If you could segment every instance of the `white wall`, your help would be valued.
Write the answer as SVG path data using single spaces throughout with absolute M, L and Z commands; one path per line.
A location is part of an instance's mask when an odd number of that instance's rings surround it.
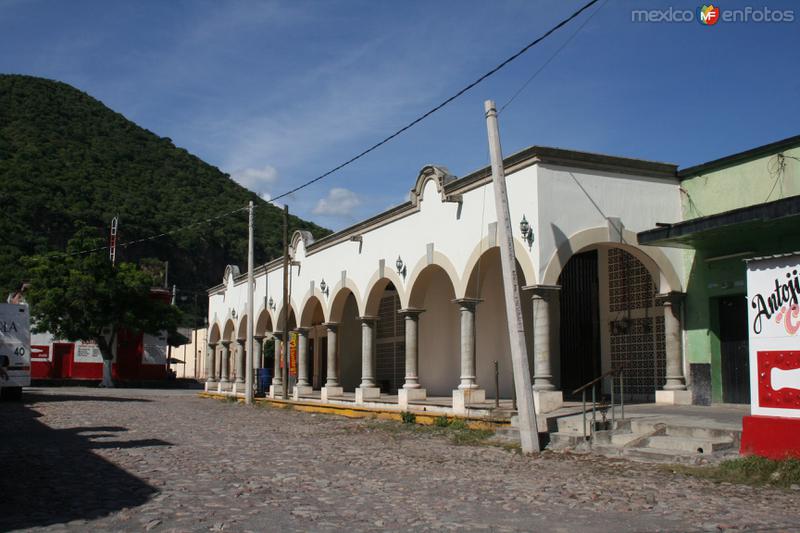
M 440 265 L 452 281 L 453 289 L 444 275 L 424 293 L 424 312 L 420 324 L 420 378 L 431 394 L 446 394 L 459 383 L 459 335 L 458 306 L 450 301 L 466 295 L 469 277 L 481 250 L 485 251 L 496 239 L 488 230 L 496 219 L 491 181 L 485 181 L 457 191 L 463 198 L 463 204 L 443 202 L 435 175 L 418 177 L 421 194 L 418 208 L 411 207 L 358 230 L 362 243 L 349 241 L 349 234 L 328 240 L 334 243 L 317 245 L 308 252 L 302 239 L 295 239 L 294 258 L 301 266 L 292 268 L 291 304 L 298 317 L 309 296 L 316 295 L 322 303 L 325 320 L 331 320 L 331 305 L 342 286 L 350 288 L 356 297 L 349 316 L 364 315 L 369 291 L 379 276 L 379 261 L 385 261 L 385 275 L 396 285 L 402 307 L 409 307 L 409 296 L 420 272 L 431 262 Z M 656 222 L 680 221 L 680 200 L 677 181 L 541 164 L 537 163 L 507 175 L 512 226 L 518 259 L 527 285 L 542 283 L 547 272 L 560 273 L 560 269 L 547 269 L 558 248 L 567 245 L 574 236 L 609 226 L 606 217 L 620 217 L 629 234 L 654 227 Z M 477 329 L 478 381 L 490 394 L 494 391 L 492 361 L 497 357 L 501 362 L 501 386 L 503 395 L 508 396 L 512 387 L 503 309 L 499 271 L 486 278 L 485 302 L 479 305 Z M 226 278 L 223 287 L 209 297 L 209 321 L 224 337 L 226 326 L 234 339 L 246 312 L 246 281 Z M 257 274 L 254 301 L 256 320 L 262 311 L 268 313 L 274 325 L 279 313 L 264 307 L 271 296 L 278 311 L 282 306 L 282 273 L 278 264 L 273 271 Z M 351 360 L 360 367 L 360 326 L 347 334 L 348 325 L 340 327 L 340 366 L 343 381 L 360 380 L 360 368 L 350 367 Z M 655 249 L 663 265 L 682 281 L 683 274 L 678 251 Z M 520 239 L 519 222 L 524 215 L 532 223 L 536 239 L 531 249 Z M 399 255 L 406 264 L 407 274 L 404 279 L 395 272 L 395 262 Z M 530 297 L 524 294 L 522 302 L 528 326 L 530 319 Z M 318 290 L 323 279 L 330 288 L 327 297 Z M 428 253 L 428 245 L 433 247 L 432 258 Z M 604 241 L 612 238 L 606 230 Z

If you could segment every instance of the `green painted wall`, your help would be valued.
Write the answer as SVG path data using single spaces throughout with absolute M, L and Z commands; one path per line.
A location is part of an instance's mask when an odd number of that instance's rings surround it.
M 742 207 L 751 206 L 792 196 L 800 195 L 800 146 L 783 152 L 784 172 L 779 172 L 779 162 L 775 154 L 755 159 L 732 166 L 683 180 L 681 186 L 685 192 L 682 196 L 682 201 L 684 220 L 710 215 Z
M 684 220 L 710 215 L 734 209 L 758 204 L 800 194 L 800 147 L 783 151 L 783 170 L 776 155 L 770 155 L 682 180 L 682 203 Z M 686 335 L 686 358 L 691 363 L 711 363 L 712 401 L 721 402 L 723 398 L 717 300 L 721 296 L 746 295 L 745 264 L 741 257 L 709 262 L 707 251 L 685 251 L 684 264 L 687 275 L 687 293 L 684 311 Z M 800 250 L 800 238 L 787 240 L 785 234 L 761 237 L 758 249 L 747 250 L 763 255 Z M 729 242 L 729 254 L 746 251 L 737 248 L 736 242 Z

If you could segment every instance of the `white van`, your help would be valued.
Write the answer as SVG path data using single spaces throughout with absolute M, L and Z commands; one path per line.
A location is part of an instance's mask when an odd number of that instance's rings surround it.
M 0 399 L 20 400 L 22 396 L 22 387 L 30 386 L 31 373 L 30 352 L 30 343 L 29 310 L 28 306 L 23 304 L 0 304 L 0 367 L 7 376 L 0 374 Z

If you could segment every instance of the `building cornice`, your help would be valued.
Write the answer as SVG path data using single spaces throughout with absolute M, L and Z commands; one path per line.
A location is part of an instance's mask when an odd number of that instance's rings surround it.
M 506 176 L 537 164 L 543 164 L 662 179 L 666 181 L 676 181 L 677 166 L 673 164 L 621 157 L 541 146 L 532 146 L 505 157 L 503 163 Z M 350 237 L 374 231 L 381 227 L 418 212 L 420 208 L 419 202 L 409 201 L 308 244 L 305 251 L 307 257 L 328 248 L 350 240 Z M 463 177 L 441 182 L 445 195 L 467 192 L 491 181 L 491 166 L 486 166 Z M 254 269 L 254 275 L 270 272 L 282 268 L 282 259 L 278 257 Z M 245 272 L 233 280 L 235 285 L 245 282 L 247 277 Z M 208 290 L 210 294 L 216 290 L 224 289 L 223 285 Z M 426 165 L 423 170 L 436 168 L 432 165 Z

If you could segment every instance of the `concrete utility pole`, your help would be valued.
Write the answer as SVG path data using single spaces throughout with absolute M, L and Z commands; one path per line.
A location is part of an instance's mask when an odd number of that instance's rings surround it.
M 284 318 L 283 322 L 282 357 L 283 364 L 282 375 L 282 399 L 288 400 L 288 383 L 289 343 L 289 270 L 290 266 L 289 255 L 289 231 L 288 227 L 289 217 L 289 212 L 288 205 L 284 205 L 283 235 L 284 239 L 283 270 L 283 306 Z
M 248 251 L 248 272 L 247 283 L 248 287 L 247 298 L 247 329 L 246 350 L 245 373 L 245 404 L 252 404 L 253 398 L 253 372 L 254 326 L 254 291 L 255 287 L 254 280 L 254 211 L 253 203 L 251 200 L 248 207 L 249 217 Z
M 497 113 L 494 101 L 486 100 L 485 105 L 495 201 L 498 221 L 497 228 L 501 259 L 503 283 L 515 389 L 518 402 L 518 420 L 522 453 L 540 452 L 537 423 L 525 339 L 524 324 L 519 296 L 519 286 L 517 277 L 513 237 L 497 119 Z

